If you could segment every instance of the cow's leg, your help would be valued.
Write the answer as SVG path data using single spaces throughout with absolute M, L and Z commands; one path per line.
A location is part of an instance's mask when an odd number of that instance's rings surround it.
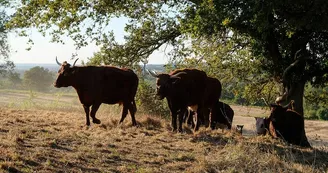
M 200 111 L 202 107 L 199 107 L 199 105 L 192 105 L 194 106 L 189 106 L 189 108 L 191 108 L 195 113 L 193 116 L 193 121 L 195 125 L 194 127 L 194 131 L 198 131 L 199 130 L 200 122 L 200 115 L 201 115 Z
M 130 104 L 131 103 L 128 103 L 124 102 L 123 105 L 122 113 L 120 123 L 119 121 L 120 125 L 124 120 L 126 117 L 128 113 L 128 108 Z
M 209 121 L 210 127 L 213 131 L 215 129 L 216 121 L 216 117 L 217 117 L 219 112 L 218 111 L 217 107 L 215 107 L 215 104 L 210 110 Z
M 137 110 L 137 109 L 134 99 L 129 106 L 129 109 L 128 107 L 131 117 L 132 121 L 132 125 L 135 126 L 137 125 L 135 118 L 135 114 Z
M 195 126 L 194 127 L 194 131 L 198 131 L 199 129 L 200 123 L 199 116 L 199 112 L 198 111 L 196 112 L 195 113 L 193 118 Z
M 179 125 L 178 126 L 178 132 L 182 132 L 182 125 L 184 116 L 187 111 L 187 109 L 181 109 L 179 113 L 178 114 Z
M 189 110 L 188 109 L 189 114 L 188 115 L 188 124 L 191 124 L 191 127 L 194 128 L 195 126 L 194 119 L 195 113 L 193 111 Z
M 210 125 L 209 121 L 210 111 L 208 108 L 204 108 L 203 116 L 201 116 L 202 120 L 202 121 L 204 124 L 204 125 L 206 128 L 209 127 L 209 123 Z
M 90 121 L 89 116 L 90 108 L 88 107 L 91 107 L 87 105 L 83 105 L 84 110 L 86 115 L 86 125 L 89 126 L 90 125 Z
M 92 105 L 90 116 L 91 115 L 93 122 L 93 123 L 98 124 L 102 123 L 101 122 L 100 120 L 95 117 L 96 113 L 99 108 L 101 104 L 102 103 L 97 103 Z
M 172 132 L 178 131 L 177 130 L 177 112 L 171 112 L 171 120 Z
M 171 122 L 172 132 L 175 132 L 177 129 L 177 121 L 176 123 L 177 119 L 177 109 L 172 105 L 174 105 L 168 98 L 167 100 L 168 106 L 170 110 L 171 118 Z
M 188 109 L 186 112 L 185 110 L 185 113 L 183 117 L 183 122 L 187 124 L 188 126 L 189 113 Z

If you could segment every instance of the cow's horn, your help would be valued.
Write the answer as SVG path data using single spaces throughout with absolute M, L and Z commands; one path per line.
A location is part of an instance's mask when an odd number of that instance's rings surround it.
M 264 97 L 261 98 L 264 102 L 269 108 L 270 110 L 271 107 L 270 106 Z
M 154 77 L 156 77 L 157 79 L 158 75 L 156 72 L 152 71 L 151 71 L 147 69 L 148 73 Z
M 282 107 L 287 108 L 291 107 L 292 110 L 294 110 L 294 100 L 292 100 L 286 105 Z
M 180 72 L 176 74 L 175 74 L 169 77 L 172 78 L 176 78 L 180 79 L 181 77 L 177 75 L 186 74 L 188 73 L 184 72 Z
M 77 58 L 73 64 L 72 68 L 73 67 L 74 67 L 76 63 L 79 58 Z
M 56 62 L 59 66 L 63 65 L 61 63 L 60 64 L 57 58 L 57 55 L 56 57 Z

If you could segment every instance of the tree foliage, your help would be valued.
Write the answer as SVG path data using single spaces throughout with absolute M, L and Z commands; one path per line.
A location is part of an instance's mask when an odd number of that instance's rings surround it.
M 322 85 L 328 81 L 327 41 L 328 37 L 327 29 L 328 25 L 325 21 L 328 17 L 328 1 L 299 1 L 293 0 L 283 1 L 279 0 L 269 1 L 243 0 L 141 0 L 137 1 L 131 0 L 122 1 L 110 0 L 89 1 L 83 0 L 70 1 L 56 0 L 51 1 L 37 0 L 24 1 L 17 8 L 12 20 L 8 23 L 8 27 L 23 29 L 21 34 L 25 34 L 24 30 L 35 27 L 44 34 L 48 33 L 53 37 L 53 41 L 62 42 L 61 36 L 66 34 L 75 40 L 77 47 L 86 46 L 91 40 L 102 46 L 101 51 L 95 54 L 89 63 L 98 64 L 110 64 L 122 66 L 130 66 L 148 58 L 152 52 L 162 46 L 169 46 L 172 50 L 169 54 L 173 59 L 185 63 L 184 58 L 189 57 L 187 66 L 197 65 L 198 68 L 203 64 L 208 69 L 212 69 L 213 75 L 221 73 L 220 78 L 229 78 L 237 83 L 241 81 L 247 82 L 246 88 L 248 93 L 260 93 L 251 96 L 259 98 L 264 91 L 272 91 L 273 86 L 283 82 L 285 87 L 292 93 L 290 99 L 295 99 L 296 106 L 299 112 L 304 112 L 302 107 L 305 82 L 311 82 L 313 86 Z M 124 44 L 116 42 L 113 33 L 107 29 L 110 19 L 115 17 L 127 17 L 129 21 L 125 28 L 126 33 Z M 265 95 L 272 101 L 273 96 Z M 209 67 L 218 67 L 216 71 Z M 285 69 L 290 69 L 287 73 Z
M 14 66 L 13 62 L 9 61 L 9 51 L 10 49 L 8 43 L 8 30 L 5 26 L 5 24 L 9 21 L 9 17 L 6 11 L 5 10 L 7 6 L 8 8 L 9 2 L 10 1 L 4 0 L 0 0 L 0 61 L 0 74 L 4 74 L 5 73 L 9 70 L 11 70 L 15 67 Z
M 23 81 L 25 86 L 26 86 L 30 89 L 43 92 L 48 91 L 54 80 L 54 74 L 47 69 L 44 68 L 39 66 L 36 66 L 24 72 L 24 76 Z

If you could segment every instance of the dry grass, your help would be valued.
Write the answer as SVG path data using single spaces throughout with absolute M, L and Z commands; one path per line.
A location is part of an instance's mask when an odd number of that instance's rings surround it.
M 124 124 L 117 125 L 120 116 L 118 107 L 111 108 L 103 106 L 97 116 L 103 123 L 99 125 L 93 124 L 89 127 L 85 127 L 85 118 L 82 110 L 72 111 L 65 109 L 59 111 L 15 108 L 0 107 L 0 172 L 126 172 L 136 172 L 141 173 L 152 172 L 307 172 L 328 172 L 328 153 L 325 148 L 317 149 L 304 149 L 287 145 L 280 141 L 274 140 L 267 136 L 261 137 L 245 137 L 233 132 L 212 131 L 203 128 L 195 135 L 187 126 L 184 134 L 171 133 L 169 121 L 152 116 L 137 114 L 136 117 L 140 127 L 131 127 L 131 117 L 126 118 Z

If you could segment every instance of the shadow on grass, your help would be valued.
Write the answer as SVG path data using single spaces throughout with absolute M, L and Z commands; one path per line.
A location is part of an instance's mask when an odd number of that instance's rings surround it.
M 282 142 L 276 142 L 281 144 L 277 145 L 276 143 L 249 143 L 249 145 L 256 145 L 256 148 L 257 146 L 259 152 L 266 153 L 274 154 L 278 156 L 280 158 L 287 161 L 292 162 L 303 165 L 307 165 L 315 169 L 320 170 L 327 171 L 328 169 L 328 151 L 326 150 L 322 150 L 314 148 L 303 148 L 298 146 L 292 145 L 290 145 L 281 141 Z
M 216 135 L 214 136 L 210 134 L 197 134 L 196 136 L 195 134 L 191 141 L 192 142 L 204 142 L 208 143 L 212 145 L 220 145 L 224 146 L 225 145 L 229 142 L 234 142 L 235 144 L 236 140 L 230 137 L 226 137 L 221 135 Z
M 138 123 L 139 126 L 144 127 L 148 130 L 157 130 L 162 128 L 163 127 L 161 121 L 158 119 L 153 118 L 149 117 L 146 117 L 145 119 L 139 122 Z

